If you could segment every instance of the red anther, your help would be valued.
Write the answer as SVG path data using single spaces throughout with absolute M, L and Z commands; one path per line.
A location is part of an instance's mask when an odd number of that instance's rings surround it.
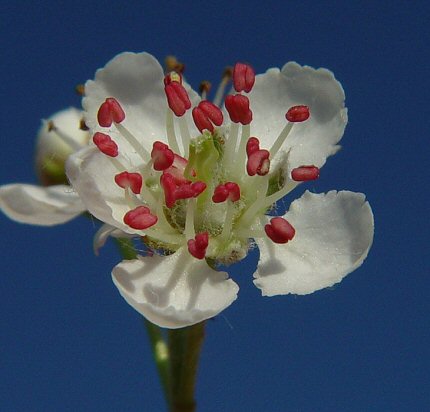
M 178 185 L 188 182 L 188 181 L 184 176 L 185 169 L 188 163 L 188 161 L 184 158 L 176 154 L 174 156 L 174 160 L 172 166 L 171 166 L 163 171 L 166 173 L 168 173 L 173 176 L 175 182 L 177 186 Z M 191 175 L 195 177 L 195 172 L 193 168 L 191 171 Z
M 240 92 L 244 91 L 249 94 L 255 82 L 255 73 L 253 68 L 249 65 L 242 63 L 236 63 L 233 70 L 233 84 L 236 92 Z
M 130 211 L 125 214 L 123 219 L 124 223 L 134 229 L 141 230 L 147 229 L 157 223 L 158 219 L 155 215 L 151 214 L 149 208 L 145 206 L 140 206 Z
M 238 94 L 234 95 L 230 95 L 226 96 L 225 101 L 225 106 L 230 116 L 231 121 L 236 123 L 240 123 L 243 125 L 249 124 L 252 120 L 252 112 L 249 107 L 249 99 L 245 96 Z
M 160 171 L 164 170 L 168 168 L 173 164 L 175 156 L 174 152 L 165 144 L 159 141 L 153 142 L 153 148 L 151 153 L 151 157 L 153 161 L 153 166 L 155 170 Z
M 308 106 L 302 105 L 297 105 L 299 106 L 294 106 L 289 109 L 286 114 L 286 119 L 290 122 L 302 122 L 308 119 L 310 115 L 309 108 Z
M 191 239 L 187 241 L 188 250 L 190 254 L 194 257 L 198 259 L 204 259 L 208 245 L 209 241 L 209 237 L 208 232 L 201 232 L 203 233 L 196 234 L 195 239 Z
M 257 137 L 250 137 L 247 142 L 246 148 L 246 152 L 248 156 L 257 151 L 260 149 L 259 145 L 260 143 Z
M 176 116 L 180 117 L 184 115 L 186 111 L 191 108 L 191 103 L 187 92 L 182 84 L 182 76 L 175 72 L 173 72 L 165 76 L 164 80 L 166 97 L 167 97 L 169 108 L 174 112 Z
M 178 182 L 174 176 L 166 171 L 165 170 L 160 178 L 160 182 L 163 188 L 165 195 L 165 200 L 167 207 L 171 208 L 177 200 L 186 199 L 199 196 L 206 188 L 206 184 L 201 181 L 193 182 L 186 180 L 183 182 Z
M 257 150 L 252 153 L 248 157 L 247 165 L 246 166 L 248 175 L 253 176 L 256 174 L 262 176 L 266 175 L 269 171 L 270 167 L 270 158 L 269 160 L 270 152 L 267 150 Z
M 291 240 L 292 240 L 295 235 L 295 229 L 288 221 L 281 217 L 275 217 L 270 220 L 270 224 L 265 225 L 265 231 L 267 235 L 273 242 L 282 244 L 286 243 Z
M 161 185 L 163 188 L 165 196 L 165 202 L 167 206 L 167 207 L 172 208 L 176 200 L 176 198 L 175 193 L 177 185 L 176 187 L 174 176 L 169 173 L 163 172 L 162 176 L 160 177 L 160 181 Z
M 191 184 L 191 188 L 193 192 L 193 197 L 197 197 L 198 196 L 205 190 L 207 186 L 206 183 L 205 183 L 201 181 L 197 181 Z
M 199 131 L 201 132 L 205 129 L 209 130 L 212 133 L 214 129 L 213 123 L 217 126 L 221 125 L 223 121 L 223 115 L 221 111 L 217 106 L 210 102 L 206 100 L 199 102 L 198 106 L 193 109 L 192 114 L 195 124 Z
M 122 108 L 118 101 L 114 98 L 111 97 L 106 99 L 104 103 L 102 103 L 98 111 L 97 116 L 98 122 L 100 126 L 105 127 L 109 127 L 113 124 L 111 122 L 120 123 L 125 119 L 125 113 Z
M 118 148 L 117 144 L 113 141 L 109 135 L 100 132 L 96 132 L 93 137 L 93 141 L 94 143 L 98 148 L 101 152 L 111 157 L 115 157 L 118 156 Z
M 228 183 L 218 185 L 215 189 L 213 194 L 212 199 L 214 203 L 219 203 L 223 202 L 228 199 L 233 202 L 235 202 L 240 199 L 240 186 L 233 182 L 226 182 Z
M 310 166 L 303 166 L 293 169 L 291 173 L 292 180 L 297 181 L 308 181 L 315 180 L 319 178 L 320 171 L 318 167 L 312 165 Z
M 118 186 L 119 186 L 125 189 L 129 187 L 130 187 L 133 193 L 138 194 L 140 193 L 142 186 L 142 176 L 138 173 L 130 173 L 126 171 L 125 171 L 115 175 L 114 179 Z

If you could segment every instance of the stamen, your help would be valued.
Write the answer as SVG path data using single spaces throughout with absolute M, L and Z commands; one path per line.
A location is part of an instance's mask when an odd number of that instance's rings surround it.
M 82 96 L 84 96 L 85 92 L 85 88 L 84 84 L 77 84 L 75 87 L 75 91 L 77 95 Z
M 226 182 L 225 184 L 221 184 L 216 187 L 213 195 L 211 200 L 215 203 L 220 203 L 226 201 L 227 199 L 233 202 L 235 202 L 240 199 L 240 189 L 239 185 L 233 182 Z
M 178 61 L 176 57 L 172 55 L 166 56 L 165 63 L 166 72 L 168 73 L 173 71 L 182 74 L 185 70 L 185 66 L 183 62 Z
M 238 94 L 234 95 L 230 95 L 226 96 L 225 101 L 225 106 L 230 116 L 231 121 L 235 123 L 241 123 L 242 125 L 249 124 L 252 120 L 252 112 L 249 107 L 249 99 L 245 96 Z
M 169 173 L 163 172 L 162 176 L 160 178 L 160 183 L 164 191 L 165 197 L 165 201 L 166 205 L 168 208 L 172 208 L 176 201 L 175 190 L 176 192 L 176 183 L 175 185 L 174 177 Z
M 153 149 L 151 153 L 151 157 L 153 162 L 154 169 L 158 171 L 162 171 L 168 168 L 173 164 L 174 158 L 174 154 L 172 150 L 165 144 L 159 141 L 153 142 Z
M 96 132 L 93 137 L 93 141 L 100 151 L 106 155 L 111 157 L 115 157 L 118 156 L 118 148 L 117 144 L 113 141 L 109 135 L 100 132 Z
M 160 182 L 165 194 L 165 201 L 167 207 L 172 208 L 177 200 L 188 199 L 194 197 L 198 197 L 206 188 L 206 183 L 199 181 L 193 182 L 189 181 L 185 181 L 184 183 L 177 182 L 174 176 L 167 172 L 165 170 L 160 178 Z
M 142 186 L 142 176 L 138 173 L 130 173 L 126 171 L 123 172 L 116 175 L 115 175 L 114 179 L 117 185 L 125 189 L 127 188 L 131 188 L 132 192 L 136 194 L 140 194 Z
M 149 152 L 143 147 L 132 133 L 123 125 L 115 122 L 115 126 L 119 132 L 124 138 L 131 146 L 140 156 L 145 162 L 149 160 L 150 156 Z
M 244 91 L 249 94 L 255 82 L 255 74 L 254 69 L 250 66 L 246 64 L 242 63 L 238 63 L 234 66 L 233 75 L 233 84 L 235 89 L 237 93 Z
M 303 166 L 293 169 L 291 173 L 292 180 L 297 181 L 308 181 L 315 180 L 319 178 L 320 171 L 318 167 L 312 165 L 310 166 Z
M 258 150 L 258 151 L 249 156 L 246 167 L 247 168 L 247 172 L 249 176 L 254 176 L 256 173 L 260 176 L 264 176 L 269 172 L 270 166 L 270 161 L 269 157 L 270 155 L 269 151 L 265 150 Z
M 130 209 L 133 209 L 138 206 L 138 203 L 136 197 L 130 193 L 130 188 L 128 187 L 127 186 L 124 190 L 124 197 L 127 204 Z
M 294 124 L 295 123 L 302 122 L 308 119 L 310 115 L 308 106 L 294 106 L 289 109 L 285 116 L 288 122 L 272 146 L 270 152 L 273 159 L 285 141 L 291 130 Z
M 123 219 L 124 223 L 134 229 L 143 230 L 148 228 L 156 224 L 158 220 L 157 216 L 153 215 L 148 207 L 144 206 L 138 206 L 138 207 L 126 213 Z
M 211 89 L 211 83 L 208 81 L 205 80 L 201 82 L 199 86 L 199 92 L 201 96 L 202 100 L 206 100 L 208 94 Z
M 180 117 L 184 115 L 187 110 L 191 108 L 191 103 L 187 92 L 182 84 L 182 77 L 177 73 L 173 72 L 168 75 L 164 78 L 165 87 L 165 91 L 168 103 L 169 108 L 174 112 L 176 116 Z
M 230 199 L 227 202 L 227 208 L 226 212 L 225 219 L 222 231 L 218 238 L 220 242 L 221 243 L 225 242 L 231 235 L 232 233 L 233 221 L 235 209 L 234 201 L 233 203 Z
M 180 151 L 177 139 L 175 133 L 174 125 L 173 114 L 172 110 L 168 109 L 167 108 L 166 115 L 166 130 L 167 138 L 169 145 L 175 153 L 180 153 Z
M 302 122 L 308 119 L 310 115 L 309 109 L 307 106 L 303 105 L 299 105 L 297 106 L 291 107 L 286 114 L 286 119 L 290 122 Z
M 120 123 L 125 119 L 125 113 L 122 108 L 118 101 L 115 98 L 111 97 L 106 99 L 104 103 L 102 103 L 98 111 L 97 116 L 98 122 L 101 127 L 109 127 L 113 124 L 111 122 Z
M 194 122 L 196 126 L 201 133 L 206 129 L 213 133 L 214 129 L 213 125 L 220 126 L 223 122 L 223 115 L 220 109 L 212 103 L 206 100 L 199 102 L 198 106 L 193 109 L 192 114 Z
M 253 153 L 259 150 L 260 148 L 259 143 L 260 145 L 258 138 L 254 137 L 250 137 L 247 142 L 246 147 L 246 152 L 248 156 L 249 156 Z
M 228 169 L 233 162 L 234 156 L 236 151 L 237 139 L 238 141 L 239 125 L 236 123 L 231 123 L 230 128 L 229 136 L 226 142 L 225 146 L 223 163 L 223 167 L 224 169 Z
M 179 120 L 179 125 L 181 136 L 183 149 L 183 153 L 184 157 L 188 158 L 189 154 L 189 145 L 191 140 L 191 136 L 189 131 L 188 126 L 187 120 L 183 117 L 182 116 Z
M 233 70 L 232 67 L 228 66 L 229 67 L 226 67 L 223 73 L 222 79 L 220 83 L 216 93 L 213 102 L 216 106 L 220 107 L 222 99 L 224 95 L 225 91 L 225 89 L 227 85 L 231 79 Z
M 275 243 L 284 244 L 293 239 L 295 235 L 295 229 L 288 221 L 281 217 L 275 217 L 270 220 L 270 224 L 265 225 L 264 229 L 268 237 Z
M 194 238 L 195 234 L 194 225 L 194 216 L 196 203 L 194 198 L 192 198 L 188 200 L 186 212 L 186 216 L 184 233 L 187 240 Z
M 187 242 L 188 250 L 191 255 L 198 259 L 204 259 L 208 245 L 209 241 L 209 236 L 208 232 L 203 232 L 198 234 L 197 234 L 194 239 L 189 239 Z
M 276 157 L 275 156 L 285 141 L 291 130 L 294 124 L 295 123 L 287 123 L 273 144 L 269 151 L 272 155 L 272 157 Z
M 236 155 L 235 159 L 236 158 L 235 162 L 236 166 L 235 168 L 236 170 L 236 174 L 241 175 L 243 175 L 243 170 L 245 166 L 246 152 L 246 146 L 250 136 L 250 124 L 242 126 L 242 131 L 239 146 Z

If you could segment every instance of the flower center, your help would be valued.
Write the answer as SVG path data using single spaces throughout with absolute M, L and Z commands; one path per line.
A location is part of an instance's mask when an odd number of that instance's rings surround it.
M 123 222 L 156 249 L 165 249 L 169 254 L 185 246 L 191 256 L 197 259 L 209 258 L 224 264 L 233 263 L 245 257 L 250 246 L 249 238 L 266 237 L 277 243 L 285 243 L 293 239 L 296 230 L 283 218 L 272 218 L 270 223 L 264 224 L 264 216 L 269 208 L 302 181 L 313 180 L 319 177 L 319 169 L 313 165 L 306 165 L 293 169 L 291 175 L 287 177 L 277 168 L 271 170 L 273 161 L 295 124 L 309 119 L 309 109 L 303 105 L 291 107 L 286 113 L 287 123 L 273 144 L 271 148 L 260 148 L 259 138 L 250 136 L 253 115 L 249 98 L 244 94 L 251 91 L 255 82 L 254 70 L 247 64 L 237 63 L 232 71 L 226 71 L 213 103 L 203 98 L 192 110 L 192 117 L 199 134 L 190 133 L 186 114 L 192 105 L 184 84 L 181 73 L 173 71 L 165 76 L 164 83 L 167 106 L 165 127 L 167 144 L 156 140 L 150 154 L 127 128 L 127 113 L 115 98 L 109 97 L 101 104 L 97 117 L 99 125 L 106 128 L 114 126 L 122 138 L 141 159 L 140 163 L 129 168 L 125 167 L 130 158 L 107 133 L 98 132 L 94 134 L 93 141 L 100 151 L 109 157 L 118 172 L 114 178 L 116 185 L 124 190 L 124 201 L 130 210 L 124 215 Z M 225 106 L 230 122 L 228 127 L 219 106 L 226 86 L 231 77 L 236 94 L 225 96 Z M 202 96 L 206 97 L 210 86 L 206 83 L 201 88 Z

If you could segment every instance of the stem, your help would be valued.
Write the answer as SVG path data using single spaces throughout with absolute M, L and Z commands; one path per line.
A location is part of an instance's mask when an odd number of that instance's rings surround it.
M 170 391 L 169 387 L 170 383 L 169 381 L 170 377 L 169 372 L 169 350 L 162 332 L 161 328 L 147 320 L 143 318 L 151 345 L 152 349 L 153 356 L 155 361 L 162 386 L 166 401 L 170 405 Z
M 170 398 L 169 351 L 161 328 L 147 320 L 143 318 L 150 342 L 154 359 L 158 372 L 163 389 L 166 401 L 170 406 Z M 125 238 L 117 238 L 115 241 L 122 257 L 127 260 L 136 259 L 137 253 L 131 241 Z
M 169 352 L 172 354 L 171 359 L 170 378 L 171 384 L 171 412 L 194 412 L 196 409 L 196 403 L 194 397 L 195 386 L 200 352 L 204 338 L 204 333 L 205 321 L 195 325 L 184 328 L 172 330 L 168 331 Z

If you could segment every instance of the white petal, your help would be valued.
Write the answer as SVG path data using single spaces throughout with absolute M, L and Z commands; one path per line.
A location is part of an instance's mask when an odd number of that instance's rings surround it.
M 114 97 L 120 103 L 126 114 L 126 118 L 122 123 L 138 140 L 148 151 L 152 150 L 152 143 L 157 140 L 166 141 L 165 119 L 168 108 L 164 88 L 164 76 L 163 69 L 155 58 L 147 53 L 134 53 L 126 52 L 116 56 L 103 68 L 96 72 L 95 80 L 89 80 L 85 86 L 85 96 L 83 100 L 86 123 L 92 133 L 98 131 L 107 132 L 107 128 L 101 128 L 97 122 L 97 113 L 101 104 L 108 97 Z M 121 137 L 113 125 L 108 132 L 121 148 Z M 199 100 L 198 95 L 186 85 L 191 99 L 193 103 Z M 191 114 L 187 113 L 186 117 L 189 123 Z
M 287 122 L 285 115 L 289 108 L 296 105 L 307 105 L 310 109 L 311 116 L 307 121 L 295 124 L 281 150 L 285 152 L 291 148 L 289 156 L 289 169 L 304 165 L 323 166 L 328 156 L 333 154 L 339 149 L 337 145 L 343 134 L 347 121 L 347 113 L 344 103 L 345 96 L 341 85 L 334 77 L 332 72 L 321 68 L 316 70 L 308 66 L 301 66 L 293 62 L 289 62 L 281 69 L 270 69 L 264 74 L 258 75 L 253 89 L 250 94 L 251 108 L 253 112 L 253 120 L 251 124 L 251 135 L 259 137 L 262 148 L 269 149 Z
M 374 224 L 372 211 L 363 194 L 346 191 L 332 191 L 325 194 L 314 194 L 307 192 L 299 199 L 292 203 L 290 209 L 284 217 L 292 224 L 296 231 L 295 238 L 286 244 L 276 244 L 268 240 L 256 240 L 260 250 L 260 260 L 254 282 L 256 286 L 262 289 L 262 294 L 268 296 L 288 294 L 308 294 L 320 289 L 331 286 L 339 282 L 348 274 L 360 266 L 366 257 L 373 241 Z
M 93 243 L 93 250 L 95 255 L 97 256 L 99 255 L 99 251 L 105 244 L 109 237 L 120 238 L 130 238 L 134 236 L 129 234 L 128 234 L 114 227 L 107 224 L 103 224 L 99 229 L 94 236 Z
M 43 226 L 50 226 L 67 222 L 86 210 L 84 206 L 77 195 L 70 186 L 62 185 L 43 187 L 25 184 L 9 184 L 0 187 L 0 208 L 9 218 L 17 222 Z
M 136 233 L 123 223 L 123 217 L 130 209 L 125 200 L 124 190 L 115 183 L 114 178 L 118 171 L 114 166 L 109 157 L 100 152 L 94 147 L 88 147 L 69 157 L 66 164 L 66 173 L 72 185 L 82 200 L 89 212 L 98 219 L 121 230 L 131 233 Z
M 186 250 L 182 249 L 173 255 L 165 256 L 139 257 L 140 259 L 124 261 L 115 267 L 112 273 L 113 281 L 126 301 L 136 310 L 149 320 L 159 326 L 174 329 L 189 326 L 214 316 L 230 305 L 237 298 L 238 285 L 229 278 L 227 272 L 219 272 L 210 268 L 205 261 L 192 258 Z

